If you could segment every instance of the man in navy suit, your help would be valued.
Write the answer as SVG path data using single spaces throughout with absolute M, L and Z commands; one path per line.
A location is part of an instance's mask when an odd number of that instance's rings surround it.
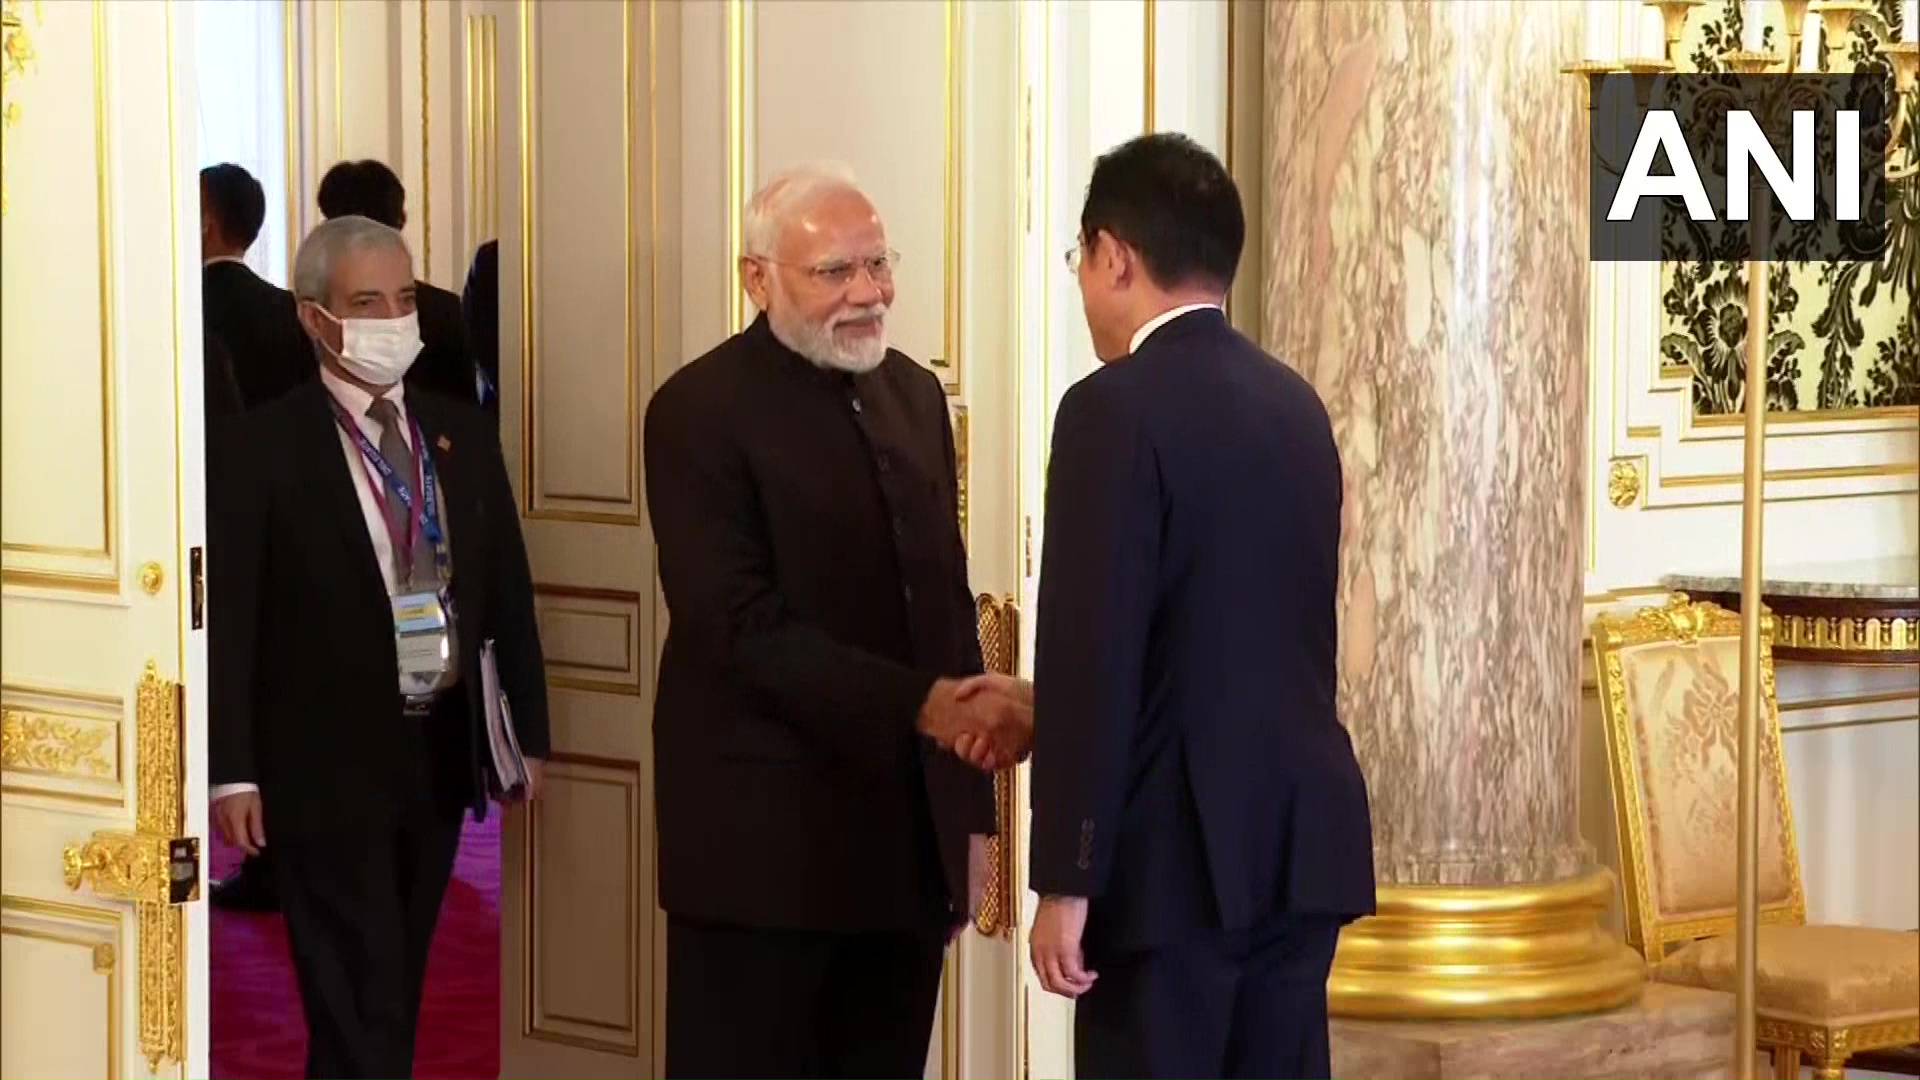
M 1329 1076 L 1326 983 L 1340 926 L 1375 906 L 1367 788 L 1335 708 L 1341 468 L 1327 412 L 1308 382 L 1232 329 L 1221 310 L 1243 248 L 1245 223 L 1237 189 L 1218 159 L 1180 134 L 1147 134 L 1098 159 L 1087 190 L 1078 245 L 1070 254 L 1101 369 L 1069 389 L 1057 412 L 1049 470 L 1037 630 L 1032 791 L 1031 885 L 1043 897 L 1031 934 L 1032 961 L 1046 990 L 1076 998 L 1077 1076 Z M 1000 751 L 969 744 L 966 755 L 998 765 Z

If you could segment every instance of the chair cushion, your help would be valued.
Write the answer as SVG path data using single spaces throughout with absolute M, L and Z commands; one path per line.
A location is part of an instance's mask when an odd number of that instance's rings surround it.
M 1920 1015 L 1920 936 L 1904 931 L 1844 926 L 1760 926 L 1758 933 L 1757 1010 L 1766 1017 L 1831 1027 L 1878 1022 Z M 1693 942 L 1661 961 L 1652 975 L 1658 981 L 1706 989 L 1732 991 L 1736 982 L 1735 938 L 1727 936 Z

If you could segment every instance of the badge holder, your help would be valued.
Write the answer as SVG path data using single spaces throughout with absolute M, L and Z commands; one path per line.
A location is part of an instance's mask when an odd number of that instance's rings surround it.
M 452 614 L 450 598 L 445 590 L 402 593 L 392 598 L 396 649 L 399 665 L 399 688 L 403 696 L 411 699 L 429 696 L 444 688 L 453 658 Z

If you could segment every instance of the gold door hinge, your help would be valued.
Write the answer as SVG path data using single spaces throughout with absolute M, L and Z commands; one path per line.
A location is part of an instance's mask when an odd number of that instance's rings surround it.
M 1025 571 L 1024 576 L 1030 579 L 1034 574 L 1033 545 L 1032 538 L 1032 519 L 1029 514 L 1023 520 L 1023 554 Z

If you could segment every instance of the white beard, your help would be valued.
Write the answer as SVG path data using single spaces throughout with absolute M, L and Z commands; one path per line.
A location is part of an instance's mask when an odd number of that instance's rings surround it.
M 819 367 L 859 375 L 872 371 L 884 361 L 888 345 L 884 319 L 887 308 L 883 303 L 838 313 L 823 324 L 791 322 L 769 311 L 769 324 L 776 338 L 789 348 Z M 843 347 L 834 336 L 834 328 L 841 322 L 858 318 L 877 318 L 880 331 L 850 347 Z

